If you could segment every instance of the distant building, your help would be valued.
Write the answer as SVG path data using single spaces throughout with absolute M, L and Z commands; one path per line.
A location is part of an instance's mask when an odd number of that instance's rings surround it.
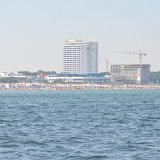
M 12 72 L 10 73 L 9 74 L 10 77 L 19 78 L 26 78 L 28 77 L 22 74 L 23 73 Z
M 41 73 L 36 75 L 38 76 L 36 77 L 41 78 L 45 78 L 45 74 Z
M 9 74 L 6 72 L 2 72 L 0 75 L 0 77 L 9 77 Z
M 21 78 L 26 78 L 26 76 L 20 73 L 10 72 L 12 73 L 2 72 L 0 75 L 0 77 L 4 77 L 2 78 L 6 77 L 10 78 L 8 77 Z
M 97 73 L 98 71 L 98 42 L 84 42 L 80 40 L 67 40 L 65 43 L 64 47 L 63 60 L 63 67 L 64 73 L 69 74 L 84 74 Z
M 111 71 L 112 81 L 115 82 L 133 83 L 137 83 L 139 84 L 144 83 L 148 83 L 150 80 L 150 65 L 148 64 L 141 64 L 143 65 L 136 64 L 132 64 L 126 65 L 122 64 L 120 65 L 112 65 L 111 67 Z

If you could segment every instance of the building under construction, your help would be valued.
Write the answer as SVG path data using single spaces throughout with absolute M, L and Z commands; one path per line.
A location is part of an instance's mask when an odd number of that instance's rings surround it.
M 126 64 L 122 64 L 118 65 L 111 65 L 111 74 L 112 80 L 113 82 L 130 83 L 138 84 L 149 83 L 150 79 L 150 65 L 148 64 L 132 64 L 124 65 Z

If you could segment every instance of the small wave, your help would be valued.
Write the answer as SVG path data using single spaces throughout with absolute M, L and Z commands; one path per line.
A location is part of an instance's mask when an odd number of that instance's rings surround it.
M 40 142 L 32 140 L 28 140 L 30 141 L 25 141 L 24 144 L 29 145 L 35 145 L 39 146 L 48 145 L 44 142 Z
M 19 145 L 13 144 L 2 144 L 1 146 L 0 144 L 0 148 L 12 148 L 19 147 Z
M 109 157 L 105 156 L 95 155 L 90 157 L 86 158 L 89 160 L 104 160 Z

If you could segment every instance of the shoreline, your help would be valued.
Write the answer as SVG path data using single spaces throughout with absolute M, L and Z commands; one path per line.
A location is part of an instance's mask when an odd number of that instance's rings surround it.
M 31 91 L 42 90 L 159 90 L 160 88 L 160 84 L 145 84 L 141 85 L 133 84 L 98 84 L 53 84 L 35 83 L 14 83 L 10 84 L 6 83 L 2 83 L 4 84 L 0 84 L 0 91 L 5 90 L 23 90 L 21 91 L 27 90 Z

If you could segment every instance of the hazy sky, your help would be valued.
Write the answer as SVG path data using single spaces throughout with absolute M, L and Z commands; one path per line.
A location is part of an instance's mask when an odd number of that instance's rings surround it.
M 149 54 L 143 58 L 143 62 L 151 64 L 154 71 L 160 70 L 160 0 L 0 0 L 0 72 L 5 71 L 9 71 L 28 70 L 35 71 L 39 69 L 46 70 L 54 70 L 58 72 L 62 72 L 63 45 L 65 40 L 73 38 L 78 39 L 82 39 L 85 41 L 99 41 L 99 71 L 105 71 L 105 59 L 108 58 L 110 64 L 133 63 L 139 63 L 138 55 L 115 54 L 116 51 L 129 51 L 136 52 L 140 49 Z

